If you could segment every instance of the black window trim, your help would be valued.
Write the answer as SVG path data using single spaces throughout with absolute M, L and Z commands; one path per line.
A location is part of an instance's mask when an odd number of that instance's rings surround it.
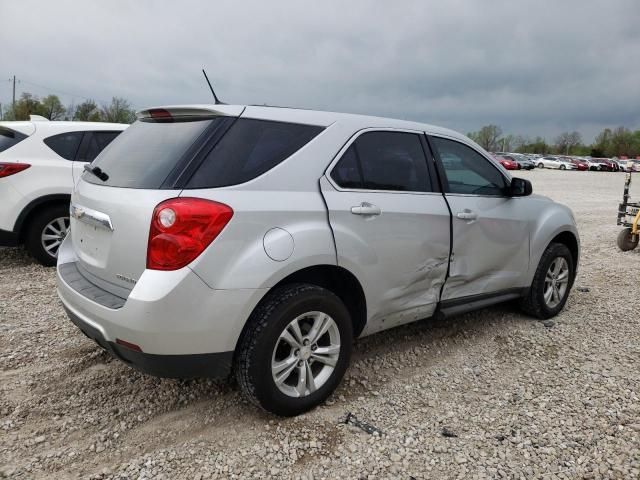
M 74 162 L 78 158 L 78 154 L 84 140 L 85 132 L 84 130 L 72 130 L 58 133 L 42 138 L 42 143 L 44 143 L 46 147 L 62 159 L 67 161 Z M 74 153 L 73 158 L 69 159 L 63 157 L 50 146 L 46 141 L 54 137 L 63 135 L 76 134 L 76 133 L 81 134 L 81 137 L 77 147 Z
M 440 182 L 436 180 L 438 176 L 435 169 L 433 157 L 426 139 L 424 131 L 401 128 L 389 127 L 368 127 L 359 130 L 352 135 L 339 150 L 326 169 L 324 176 L 337 191 L 344 192 L 355 192 L 378 193 L 424 195 L 442 195 L 442 191 L 440 187 Z M 339 162 L 347 151 L 361 135 L 370 132 L 389 132 L 408 133 L 417 135 L 420 139 L 420 141 L 427 164 L 427 169 L 429 177 L 429 185 L 431 190 L 426 192 L 420 191 L 382 190 L 358 188 L 345 188 L 338 185 L 331 175 L 338 162 Z M 359 160 L 358 152 L 356 148 L 356 154 Z
M 505 175 L 501 168 L 497 166 L 497 161 L 485 155 L 472 146 L 462 141 L 458 138 L 441 134 L 435 134 L 427 133 L 426 136 L 428 144 L 434 158 L 440 181 L 442 184 L 442 190 L 445 195 L 468 197 L 508 198 L 512 198 L 507 193 L 507 189 L 511 182 L 511 178 Z M 505 184 L 505 191 L 500 195 L 475 194 L 465 193 L 454 193 L 450 191 L 447 178 L 446 173 L 437 149 L 433 146 L 433 138 L 440 138 L 456 142 L 469 148 L 486 160 L 497 170 L 504 180 Z
M 113 133 L 120 134 L 125 130 L 114 130 L 103 129 L 99 130 L 82 130 L 83 138 L 82 138 L 73 160 L 82 163 L 91 163 L 84 160 L 80 160 L 81 156 L 85 153 L 88 148 L 88 144 L 90 139 L 90 135 L 94 133 Z

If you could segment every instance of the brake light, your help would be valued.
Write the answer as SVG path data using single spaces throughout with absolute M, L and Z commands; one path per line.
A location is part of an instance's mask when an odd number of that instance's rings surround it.
M 170 111 L 169 111 L 165 109 L 150 109 L 149 111 L 150 117 L 159 121 L 169 122 L 173 122 L 173 117 Z
M 30 164 L 18 163 L 4 163 L 0 162 L 0 178 L 6 177 L 25 170 L 31 166 Z
M 187 197 L 170 199 L 162 202 L 155 207 L 151 221 L 147 255 L 147 268 L 157 270 L 174 270 L 184 267 L 200 255 L 213 240 L 217 237 L 233 216 L 232 208 L 224 204 L 207 200 Z

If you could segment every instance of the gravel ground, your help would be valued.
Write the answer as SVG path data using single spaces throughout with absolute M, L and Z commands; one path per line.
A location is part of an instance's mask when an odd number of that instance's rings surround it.
M 512 305 L 495 307 L 444 322 L 422 322 L 388 331 L 356 342 L 353 362 L 341 387 L 326 405 L 294 419 L 279 419 L 256 410 L 242 399 L 236 385 L 205 380 L 177 381 L 147 377 L 110 358 L 68 322 L 55 294 L 54 270 L 39 267 L 20 249 L 0 249 L 0 476 L 12 478 L 172 479 L 231 478 L 430 478 L 511 478 L 515 479 L 640 478 L 640 333 L 638 285 L 640 250 L 624 253 L 617 251 L 615 215 L 624 180 L 624 174 L 546 171 L 522 173 L 534 182 L 534 190 L 570 205 L 577 217 L 583 247 L 579 276 L 564 312 L 546 326 L 519 313 Z M 359 421 L 378 430 L 369 434 Z

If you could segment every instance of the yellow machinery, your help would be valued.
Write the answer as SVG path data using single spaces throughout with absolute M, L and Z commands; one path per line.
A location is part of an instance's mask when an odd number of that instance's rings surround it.
M 639 235 L 638 228 L 640 220 L 640 203 L 635 202 L 630 202 L 629 187 L 630 189 L 632 173 L 630 172 L 626 174 L 623 197 L 623 202 L 619 204 L 617 220 L 617 224 L 625 227 L 619 234 L 617 238 L 617 245 L 623 251 L 633 250 L 638 245 L 639 239 Z

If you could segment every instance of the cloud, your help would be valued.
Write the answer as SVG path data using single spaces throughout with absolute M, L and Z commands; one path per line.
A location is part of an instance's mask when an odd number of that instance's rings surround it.
M 311 2 L 132 1 L 87 2 L 22 0 L 2 3 L 0 41 L 3 46 L 0 78 L 19 77 L 18 91 L 29 91 L 41 95 L 60 92 L 65 103 L 89 97 L 102 101 L 121 95 L 140 108 L 160 104 L 209 102 L 210 96 L 199 69 L 206 67 L 220 97 L 229 102 L 288 105 L 405 118 L 443 125 L 466 133 L 488 123 L 500 124 L 506 132 L 552 136 L 563 130 L 579 129 L 587 141 L 604 126 L 640 127 L 640 69 L 637 62 L 640 57 L 640 4 L 635 0 L 604 2 L 499 1 Z M 0 102 L 10 101 L 10 82 L 1 82 Z

